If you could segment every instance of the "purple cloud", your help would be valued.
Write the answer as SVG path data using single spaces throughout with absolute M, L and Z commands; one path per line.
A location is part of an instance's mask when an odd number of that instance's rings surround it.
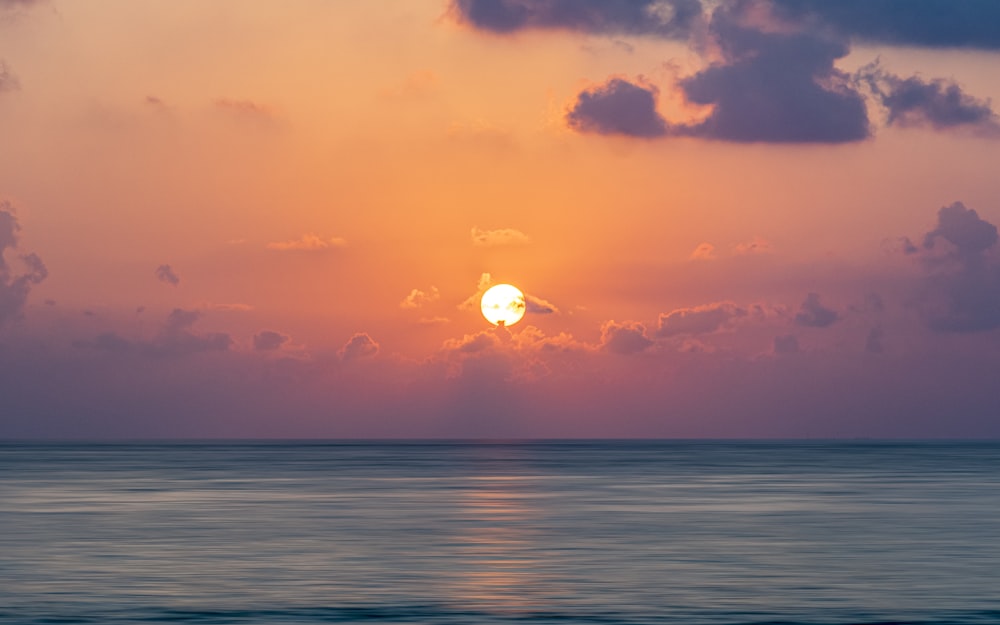
M 656 109 L 657 88 L 637 85 L 620 78 L 612 78 L 606 83 L 580 93 L 572 108 L 568 111 L 566 118 L 568 125 L 579 132 L 647 138 L 663 137 L 667 131 L 667 125 Z

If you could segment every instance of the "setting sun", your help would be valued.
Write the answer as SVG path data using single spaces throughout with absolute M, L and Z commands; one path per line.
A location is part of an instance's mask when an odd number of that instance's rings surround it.
M 490 288 L 483 294 L 481 302 L 481 309 L 484 316 L 490 323 L 497 325 L 510 326 L 521 320 L 525 313 L 525 299 L 523 293 L 514 286 L 507 284 L 498 284 Z

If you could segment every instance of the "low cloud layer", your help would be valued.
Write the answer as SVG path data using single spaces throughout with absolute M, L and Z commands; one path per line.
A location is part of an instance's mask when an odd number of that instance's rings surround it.
M 794 318 L 795 324 L 803 327 L 824 328 L 828 327 L 841 319 L 840 314 L 834 310 L 823 305 L 820 299 L 820 295 L 816 293 L 809 293 L 801 305 L 799 311 Z
M 681 335 L 698 335 L 716 332 L 734 320 L 748 316 L 747 309 L 736 305 L 730 302 L 721 302 L 690 308 L 679 309 L 660 315 L 656 335 L 660 337 L 669 337 Z
M 254 335 L 253 340 L 254 349 L 258 351 L 273 351 L 279 349 L 288 342 L 290 337 L 275 331 L 264 330 Z

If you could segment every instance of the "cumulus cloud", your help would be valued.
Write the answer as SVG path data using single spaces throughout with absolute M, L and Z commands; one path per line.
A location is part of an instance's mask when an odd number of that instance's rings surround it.
M 326 239 L 320 237 L 313 233 L 307 233 L 296 239 L 269 243 L 266 245 L 267 249 L 278 251 L 320 251 L 335 248 L 345 247 L 347 243 L 345 239 L 338 237 L 333 237 Z
M 737 319 L 748 316 L 747 309 L 736 305 L 730 302 L 719 302 L 690 308 L 677 309 L 659 316 L 656 334 L 659 337 L 670 337 L 680 335 L 696 335 L 716 332 Z
M 7 261 L 7 252 L 18 250 L 20 225 L 14 213 L 13 205 L 6 201 L 0 201 L 0 328 L 7 322 L 21 317 L 28 297 L 33 287 L 42 282 L 49 274 L 42 260 L 34 253 L 19 254 L 17 258 L 24 272 L 20 273 Z
M 843 35 L 861 40 L 882 43 L 930 47 L 960 47 L 994 49 L 1000 48 L 1000 30 L 995 27 L 1000 21 L 1000 4 L 992 0 L 927 0 L 913 1 L 901 0 L 773 0 L 774 5 L 783 17 L 796 20 L 811 19 L 838 30 Z
M 943 207 L 938 212 L 937 227 L 925 235 L 923 243 L 924 249 L 933 249 L 939 240 L 943 240 L 951 245 L 951 252 L 964 264 L 977 263 L 983 258 L 983 254 L 997 243 L 998 231 L 995 225 L 982 219 L 975 210 L 966 208 L 962 202 L 956 202 L 949 206 Z
M 646 336 L 646 327 L 640 323 L 632 321 L 626 321 L 620 323 L 610 320 L 602 326 L 600 345 L 603 350 L 614 354 L 629 355 L 643 352 L 655 343 Z
M 347 342 L 338 353 L 342 361 L 347 362 L 364 359 L 372 358 L 379 352 L 380 345 L 366 333 L 355 333 Z
M 834 63 L 849 53 L 846 41 L 809 30 L 763 29 L 748 23 L 744 12 L 750 3 L 739 2 L 720 6 L 713 15 L 710 31 L 722 55 L 721 61 L 679 81 L 678 85 L 687 100 L 694 104 L 711 107 L 711 113 L 701 122 L 674 126 L 671 133 L 737 142 L 835 143 L 863 140 L 870 134 L 865 102 L 847 74 L 835 68 Z
M 154 273 L 155 277 L 161 282 L 176 286 L 180 283 L 180 279 L 171 266 L 167 264 L 158 266 Z
M 288 342 L 290 337 L 275 331 L 263 330 L 253 336 L 253 345 L 255 350 L 260 351 L 273 351 L 278 349 Z
M 799 346 L 797 338 L 795 335 L 782 335 L 774 337 L 773 344 L 773 350 L 774 354 L 791 354 L 799 352 Z
M 16 76 L 4 61 L 0 60 L 0 92 L 16 90 L 20 88 L 20 83 Z
M 841 318 L 839 314 L 834 310 L 826 307 L 821 303 L 819 294 L 814 293 L 808 293 L 806 298 L 800 306 L 800 311 L 795 315 L 794 320 L 797 325 L 807 327 L 824 328 L 830 326 Z
M 497 33 L 509 33 L 526 29 L 563 29 L 591 33 L 644 35 L 671 38 L 687 38 L 698 23 L 702 12 L 700 0 L 452 0 L 451 9 L 459 21 L 481 30 Z
M 997 115 L 992 109 L 989 101 L 978 99 L 966 93 L 955 82 L 938 79 L 925 80 L 917 76 L 903 78 L 883 70 L 876 62 L 859 71 L 858 77 L 869 85 L 875 97 L 888 112 L 887 121 L 888 126 L 913 127 L 928 127 L 938 130 L 965 128 L 985 133 L 996 133 L 1000 128 Z
M 424 291 L 417 289 L 412 289 L 410 293 L 399 303 L 400 307 L 404 309 L 416 309 L 440 299 L 440 293 L 436 286 L 431 286 L 428 291 Z
M 937 332 L 975 332 L 992 330 L 1000 326 L 1000 263 L 994 253 L 998 239 L 997 227 L 979 216 L 975 210 L 967 208 L 960 201 L 939 209 L 936 227 L 924 236 L 922 254 L 923 264 L 927 272 L 917 303 L 929 327 Z
M 482 230 L 474 226 L 471 230 L 471 239 L 474 245 L 480 247 L 521 246 L 530 244 L 530 238 L 520 230 L 511 229 Z
M 566 121 L 570 127 L 580 132 L 610 135 L 622 135 L 641 138 L 654 138 L 664 136 L 667 132 L 667 123 L 655 108 L 658 91 L 655 86 L 635 84 L 620 78 L 612 78 L 605 83 L 581 92 L 566 115 Z

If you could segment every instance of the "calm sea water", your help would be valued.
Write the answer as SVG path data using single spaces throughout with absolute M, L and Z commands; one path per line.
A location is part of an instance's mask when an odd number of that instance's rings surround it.
M 815 443 L 597 442 L 474 444 L 450 443 L 20 444 L 0 444 L 0 623 L 566 623 L 986 623 L 1000 623 L 1000 445 L 963 443 Z

